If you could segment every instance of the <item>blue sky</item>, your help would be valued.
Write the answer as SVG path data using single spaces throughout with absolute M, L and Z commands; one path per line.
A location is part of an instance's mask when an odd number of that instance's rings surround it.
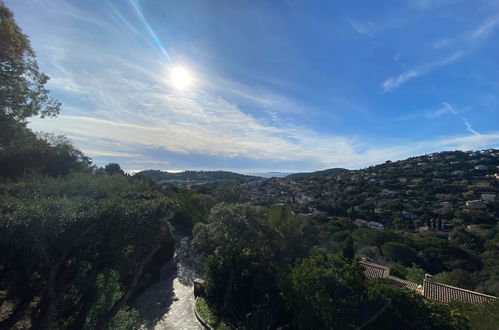
M 499 147 L 499 1 L 476 0 L 340 1 L 226 1 L 94 0 L 7 0 L 6 4 L 13 10 L 18 23 L 30 37 L 42 70 L 50 76 L 49 89 L 63 104 L 61 115 L 55 119 L 31 119 L 31 128 L 66 135 L 99 165 L 117 161 L 127 170 L 150 169 L 224 169 L 245 172 L 314 170 L 335 167 L 359 168 L 378 163 L 436 151 L 459 149 L 463 150 Z M 193 83 L 181 91 L 171 85 L 169 71 L 180 66 L 192 73 Z

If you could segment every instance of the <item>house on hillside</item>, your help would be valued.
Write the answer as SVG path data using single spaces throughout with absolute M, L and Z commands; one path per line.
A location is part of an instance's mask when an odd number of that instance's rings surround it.
M 478 303 L 489 302 L 497 300 L 497 297 L 477 292 L 456 287 L 434 281 L 433 276 L 429 274 L 426 274 L 422 285 L 412 282 L 403 280 L 394 276 L 390 276 L 390 268 L 382 265 L 367 261 L 366 257 L 359 261 L 359 263 L 364 269 L 364 275 L 368 280 L 377 279 L 383 279 L 388 283 L 394 285 L 407 288 L 420 294 L 429 299 L 443 303 L 449 303 L 453 301 L 461 301 L 475 304 Z
M 442 208 L 447 209 L 451 209 L 453 205 L 452 204 L 451 202 L 445 201 L 446 202 L 441 202 L 440 204 Z
M 471 303 L 479 303 L 495 301 L 497 297 L 452 286 L 441 283 L 434 281 L 433 276 L 426 273 L 423 283 L 423 294 L 426 298 L 444 303 L 449 303 L 453 301 L 461 301 Z
M 383 189 L 380 194 L 382 196 L 388 196 L 392 197 L 396 195 L 396 192 L 394 191 L 392 191 L 388 189 Z
M 466 201 L 466 207 L 470 209 L 484 209 L 486 207 L 484 203 L 480 200 L 469 200 L 471 201 Z
M 496 193 L 494 192 L 485 192 L 481 193 L 481 200 L 486 202 L 495 200 L 496 196 Z
M 382 230 L 380 229 L 384 229 L 384 228 L 383 224 L 379 223 L 380 222 L 371 221 L 369 222 L 368 223 L 368 228 Z
M 422 226 L 418 227 L 418 232 L 421 233 L 427 232 L 431 229 L 430 228 L 429 226 Z

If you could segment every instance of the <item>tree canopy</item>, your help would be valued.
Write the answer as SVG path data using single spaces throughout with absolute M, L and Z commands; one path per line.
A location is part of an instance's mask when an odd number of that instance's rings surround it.
M 28 118 L 36 115 L 47 116 L 54 116 L 58 114 L 60 109 L 60 103 L 49 95 L 49 92 L 45 86 L 48 81 L 49 77 L 40 71 L 36 60 L 34 51 L 31 47 L 29 39 L 21 30 L 14 20 L 13 13 L 5 6 L 3 2 L 0 2 L 0 93 L 2 96 L 0 99 L 0 122 L 4 124 L 2 125 L 23 122 Z

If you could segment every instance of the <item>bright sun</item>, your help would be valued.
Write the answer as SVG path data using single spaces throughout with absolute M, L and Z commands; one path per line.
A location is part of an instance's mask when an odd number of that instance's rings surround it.
M 190 72 L 184 68 L 179 66 L 175 66 L 177 67 L 173 67 L 170 71 L 170 81 L 173 86 L 178 89 L 182 90 L 190 86 L 192 83 L 193 78 Z

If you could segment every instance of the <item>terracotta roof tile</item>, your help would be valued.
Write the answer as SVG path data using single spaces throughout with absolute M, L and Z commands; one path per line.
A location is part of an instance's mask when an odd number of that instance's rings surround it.
M 364 270 L 364 275 L 369 279 L 380 278 L 384 278 L 388 276 L 389 274 L 389 267 L 384 266 L 377 264 L 369 262 L 366 260 L 362 260 L 358 262 L 363 266 Z
M 446 303 L 457 300 L 472 303 L 478 303 L 490 301 L 498 298 L 493 296 L 492 296 L 468 290 L 447 285 L 442 283 L 436 282 L 430 277 L 425 279 L 423 283 L 423 295 L 428 298 L 434 300 L 441 302 Z
M 400 279 L 401 278 L 394 277 L 392 276 L 388 276 L 387 279 L 391 284 L 398 286 L 403 287 L 416 291 L 420 291 L 421 285 L 419 285 L 416 283 Z

